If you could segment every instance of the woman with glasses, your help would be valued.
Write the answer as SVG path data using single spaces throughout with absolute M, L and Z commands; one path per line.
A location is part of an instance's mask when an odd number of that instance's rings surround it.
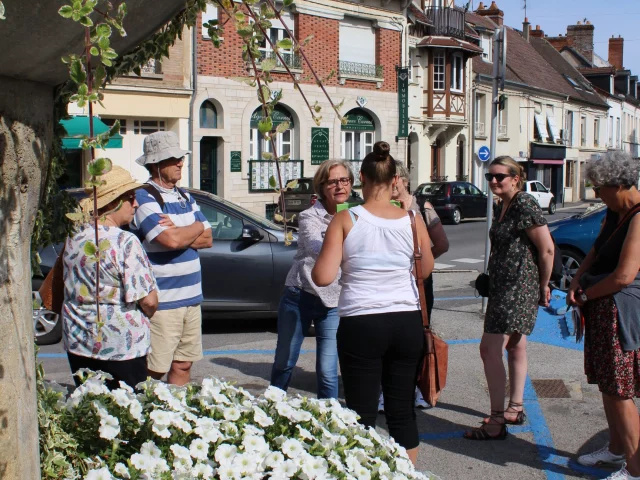
M 492 192 L 502 200 L 495 209 L 490 233 L 491 251 L 488 267 L 490 282 L 488 302 L 480 351 L 488 384 L 491 407 L 491 415 L 483 421 L 482 426 L 465 432 L 465 438 L 472 440 L 487 440 L 504 439 L 507 435 L 506 424 L 520 425 L 525 422 L 526 416 L 523 407 L 524 388 L 527 372 L 526 337 L 531 334 L 534 327 L 539 305 L 548 306 L 550 299 L 549 282 L 553 265 L 554 245 L 546 221 L 539 206 L 534 197 L 522 191 L 526 177 L 522 166 L 507 155 L 495 159 L 490 165 L 486 178 Z M 506 348 L 508 355 L 510 394 L 507 410 L 504 407 L 506 374 L 503 362 L 503 352 Z
M 104 371 L 114 378 L 106 384 L 112 388 L 117 388 L 121 380 L 132 388 L 147 378 L 147 354 L 150 348 L 150 320 L 158 306 L 156 281 L 146 254 L 138 238 L 133 234 L 120 228 L 132 222 L 138 204 L 134 192 L 141 187 L 126 170 L 114 165 L 111 171 L 99 178 L 105 183 L 97 188 L 98 231 L 100 258 L 99 295 L 99 316 L 98 320 L 96 261 L 94 256 L 96 231 L 92 219 L 81 225 L 77 232 L 66 240 L 63 256 L 64 300 L 62 311 L 63 339 L 72 373 L 84 368 Z M 82 210 L 88 215 L 93 213 L 94 205 L 92 191 L 88 190 L 89 197 L 81 202 Z M 80 379 L 74 378 L 77 385 Z
M 585 466 L 605 465 L 621 467 L 606 479 L 640 479 L 640 427 L 637 408 L 633 399 L 640 396 L 640 196 L 638 188 L 639 163 L 626 152 L 609 152 L 600 159 L 588 162 L 586 166 L 586 178 L 594 184 L 594 189 L 608 208 L 604 224 L 597 239 L 572 280 L 567 296 L 567 304 L 579 306 L 585 319 L 584 348 L 585 372 L 589 384 L 597 384 L 601 393 L 609 431 L 609 443 L 596 451 L 580 456 L 576 461 Z
M 313 184 L 318 200 L 314 205 L 301 213 L 299 218 L 298 249 L 285 283 L 285 289 L 281 298 L 278 314 L 278 338 L 270 384 L 286 391 L 290 382 L 293 370 L 297 362 L 303 340 L 313 321 L 317 345 L 316 361 L 317 393 L 318 398 L 338 398 L 338 359 L 336 343 L 336 334 L 339 322 L 337 311 L 338 300 L 340 293 L 339 276 L 327 286 L 318 287 L 311 278 L 311 273 L 322 247 L 326 230 L 337 211 L 338 204 L 347 202 L 350 196 L 354 178 L 348 162 L 339 160 L 328 160 L 319 167 L 313 179 Z

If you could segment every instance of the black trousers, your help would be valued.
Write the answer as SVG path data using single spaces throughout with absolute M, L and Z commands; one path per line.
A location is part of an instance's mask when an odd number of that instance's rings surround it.
M 385 403 L 385 414 L 390 435 L 402 446 L 408 449 L 417 447 L 419 443 L 414 406 L 414 394 L 418 368 L 424 352 L 424 338 L 420 311 L 410 311 L 346 317 L 341 317 L 337 335 L 337 343 L 340 366 L 347 406 L 359 414 L 361 418 L 360 422 L 366 426 L 376 426 L 378 398 L 381 384 Z
M 143 356 L 128 360 L 101 360 L 80 356 L 67 352 L 69 363 L 76 386 L 81 384 L 80 379 L 74 375 L 79 369 L 86 368 L 95 371 L 100 370 L 113 376 L 113 380 L 107 380 L 105 383 L 109 389 L 114 389 L 119 388 L 119 382 L 122 381 L 134 389 L 138 383 L 145 381 L 147 378 L 147 356 Z
M 434 305 L 435 299 L 434 295 L 433 274 L 430 274 L 428 278 L 424 279 L 424 286 L 425 296 L 427 307 L 428 318 L 431 319 L 431 316 Z

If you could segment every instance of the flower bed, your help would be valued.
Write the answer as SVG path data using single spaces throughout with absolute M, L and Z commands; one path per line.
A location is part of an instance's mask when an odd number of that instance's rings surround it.
M 392 480 L 436 478 L 415 471 L 402 446 L 357 423 L 358 416 L 334 400 L 318 400 L 297 396 L 288 398 L 284 392 L 271 386 L 258 399 L 245 390 L 214 378 L 205 378 L 199 386 L 175 387 L 152 380 L 143 383 L 138 394 L 121 382 L 121 388 L 110 391 L 104 384 L 106 374 L 83 371 L 84 383 L 69 396 L 44 385 L 40 375 L 39 388 L 39 411 L 43 478 L 130 479 L 263 479 L 388 479 Z

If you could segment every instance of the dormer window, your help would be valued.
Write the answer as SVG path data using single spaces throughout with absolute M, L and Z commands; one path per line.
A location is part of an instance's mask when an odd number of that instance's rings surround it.
M 481 47 L 483 51 L 482 56 L 483 61 L 491 63 L 492 61 L 492 43 L 490 35 L 481 35 L 480 41 Z

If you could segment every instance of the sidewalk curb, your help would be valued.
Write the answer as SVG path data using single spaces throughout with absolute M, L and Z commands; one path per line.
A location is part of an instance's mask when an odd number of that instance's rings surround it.
M 479 270 L 475 269 L 455 269 L 457 270 L 450 269 L 435 269 L 431 272 L 434 273 L 468 273 L 479 272 Z

